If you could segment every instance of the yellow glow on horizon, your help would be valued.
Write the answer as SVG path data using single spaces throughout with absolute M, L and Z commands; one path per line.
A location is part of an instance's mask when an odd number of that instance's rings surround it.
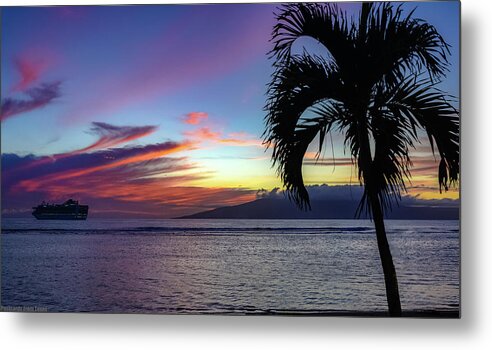
M 239 188 L 255 190 L 262 189 L 270 190 L 277 187 L 283 188 L 283 184 L 276 173 L 276 169 L 271 167 L 270 159 L 260 157 L 247 159 L 208 159 L 204 162 L 199 162 L 199 166 L 202 170 L 201 173 L 206 174 L 205 178 L 193 180 L 189 185 L 206 187 Z M 331 163 L 320 162 L 316 163 L 303 164 L 303 178 L 306 186 L 327 184 L 332 186 L 337 185 L 359 185 L 357 170 L 353 165 L 343 164 L 338 164 L 334 167 Z M 452 188 L 446 192 L 440 193 L 438 187 L 437 171 L 432 170 L 428 173 L 417 172 L 407 183 L 408 193 L 401 193 L 404 195 L 417 196 L 422 199 L 459 199 L 459 188 Z
M 438 189 L 426 189 L 428 188 L 423 189 L 416 187 L 418 188 L 410 188 L 407 193 L 412 196 L 418 196 L 418 198 L 426 200 L 435 199 L 460 199 L 459 193 L 459 189 L 450 189 L 447 191 L 443 191 L 441 194 Z
M 230 187 L 254 189 L 262 189 L 260 188 L 270 189 L 282 186 L 280 179 L 276 175 L 275 170 L 270 167 L 270 162 L 262 158 L 256 159 L 241 159 L 209 159 L 205 162 L 198 162 L 200 168 L 209 176 L 204 179 L 192 180 L 191 185 L 210 187 Z

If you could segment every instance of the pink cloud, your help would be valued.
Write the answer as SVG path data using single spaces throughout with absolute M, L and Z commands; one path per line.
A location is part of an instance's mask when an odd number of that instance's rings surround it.
M 39 79 L 40 75 L 46 70 L 47 66 L 46 62 L 40 61 L 30 61 L 24 58 L 16 58 L 14 61 L 15 68 L 16 68 L 20 75 L 20 80 L 12 87 L 11 91 L 14 92 L 20 91 L 24 91 L 28 88 L 35 82 Z
M 221 144 L 233 146 L 255 146 L 262 147 L 262 141 L 251 136 L 244 132 L 231 132 L 223 135 L 223 132 L 214 130 L 209 126 L 204 126 L 196 129 L 186 131 L 182 134 L 188 138 L 198 142 L 211 142 L 217 144 Z M 206 119 L 208 119 L 208 113 L 204 112 L 190 112 L 185 115 L 184 123 L 191 125 L 196 125 L 201 123 Z
M 59 61 L 59 57 L 50 49 L 37 47 L 31 47 L 15 57 L 13 61 L 14 67 L 18 74 L 18 80 L 10 89 L 11 92 L 22 92 L 32 88 L 35 83 L 38 83 L 44 74 Z
M 208 114 L 204 112 L 191 112 L 186 114 L 184 119 L 184 123 L 192 125 L 196 125 L 200 123 L 204 120 L 208 118 Z

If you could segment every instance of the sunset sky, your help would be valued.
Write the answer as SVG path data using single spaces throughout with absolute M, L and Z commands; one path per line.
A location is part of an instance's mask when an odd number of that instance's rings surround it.
M 234 5 L 151 6 L 2 7 L 1 88 L 2 214 L 25 212 L 42 200 L 63 201 L 71 196 L 91 206 L 91 211 L 103 215 L 128 215 L 158 217 L 171 217 L 253 200 L 258 190 L 283 187 L 270 163 L 270 153 L 261 145 L 266 87 L 272 70 L 268 54 L 276 4 Z M 451 46 L 450 72 L 439 88 L 459 97 L 459 2 L 432 2 L 427 3 L 404 3 L 405 11 L 416 8 L 415 15 L 433 24 Z M 333 134 L 333 153 L 329 141 L 323 158 L 315 165 L 313 160 L 317 145 L 313 144 L 305 159 L 304 174 L 307 185 L 324 184 L 333 185 L 357 183 L 356 173 L 344 149 L 342 135 Z M 437 186 L 437 163 L 425 141 L 413 153 L 414 169 L 408 194 L 425 199 L 458 198 L 457 188 L 440 195 Z M 314 42 L 302 40 L 295 46 L 323 54 L 322 49 Z M 339 5 L 350 13 L 356 13 L 361 6 L 357 2 Z

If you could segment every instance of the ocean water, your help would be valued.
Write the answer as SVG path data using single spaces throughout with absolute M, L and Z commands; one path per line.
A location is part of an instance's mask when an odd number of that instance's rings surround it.
M 1 303 L 3 307 L 22 308 L 36 308 L 52 312 L 171 313 L 221 313 L 344 312 L 385 312 L 387 308 L 383 275 L 378 253 L 374 229 L 371 222 L 363 220 L 136 220 L 38 221 L 34 219 L 3 219 L 1 241 Z M 403 311 L 457 311 L 459 307 L 459 223 L 455 221 L 389 221 L 385 224 L 398 276 Z

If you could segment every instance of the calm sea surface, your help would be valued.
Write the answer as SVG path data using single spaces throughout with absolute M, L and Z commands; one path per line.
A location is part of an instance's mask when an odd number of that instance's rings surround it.
M 33 219 L 3 219 L 1 241 L 1 306 L 45 308 L 49 311 L 78 311 L 132 313 L 252 313 L 294 311 L 386 311 L 385 290 L 373 226 L 369 221 L 357 220 L 107 220 L 88 219 L 84 222 L 62 221 L 37 221 Z M 459 304 L 459 223 L 455 221 L 391 221 L 387 222 L 388 236 L 398 275 L 403 310 L 458 310 Z

